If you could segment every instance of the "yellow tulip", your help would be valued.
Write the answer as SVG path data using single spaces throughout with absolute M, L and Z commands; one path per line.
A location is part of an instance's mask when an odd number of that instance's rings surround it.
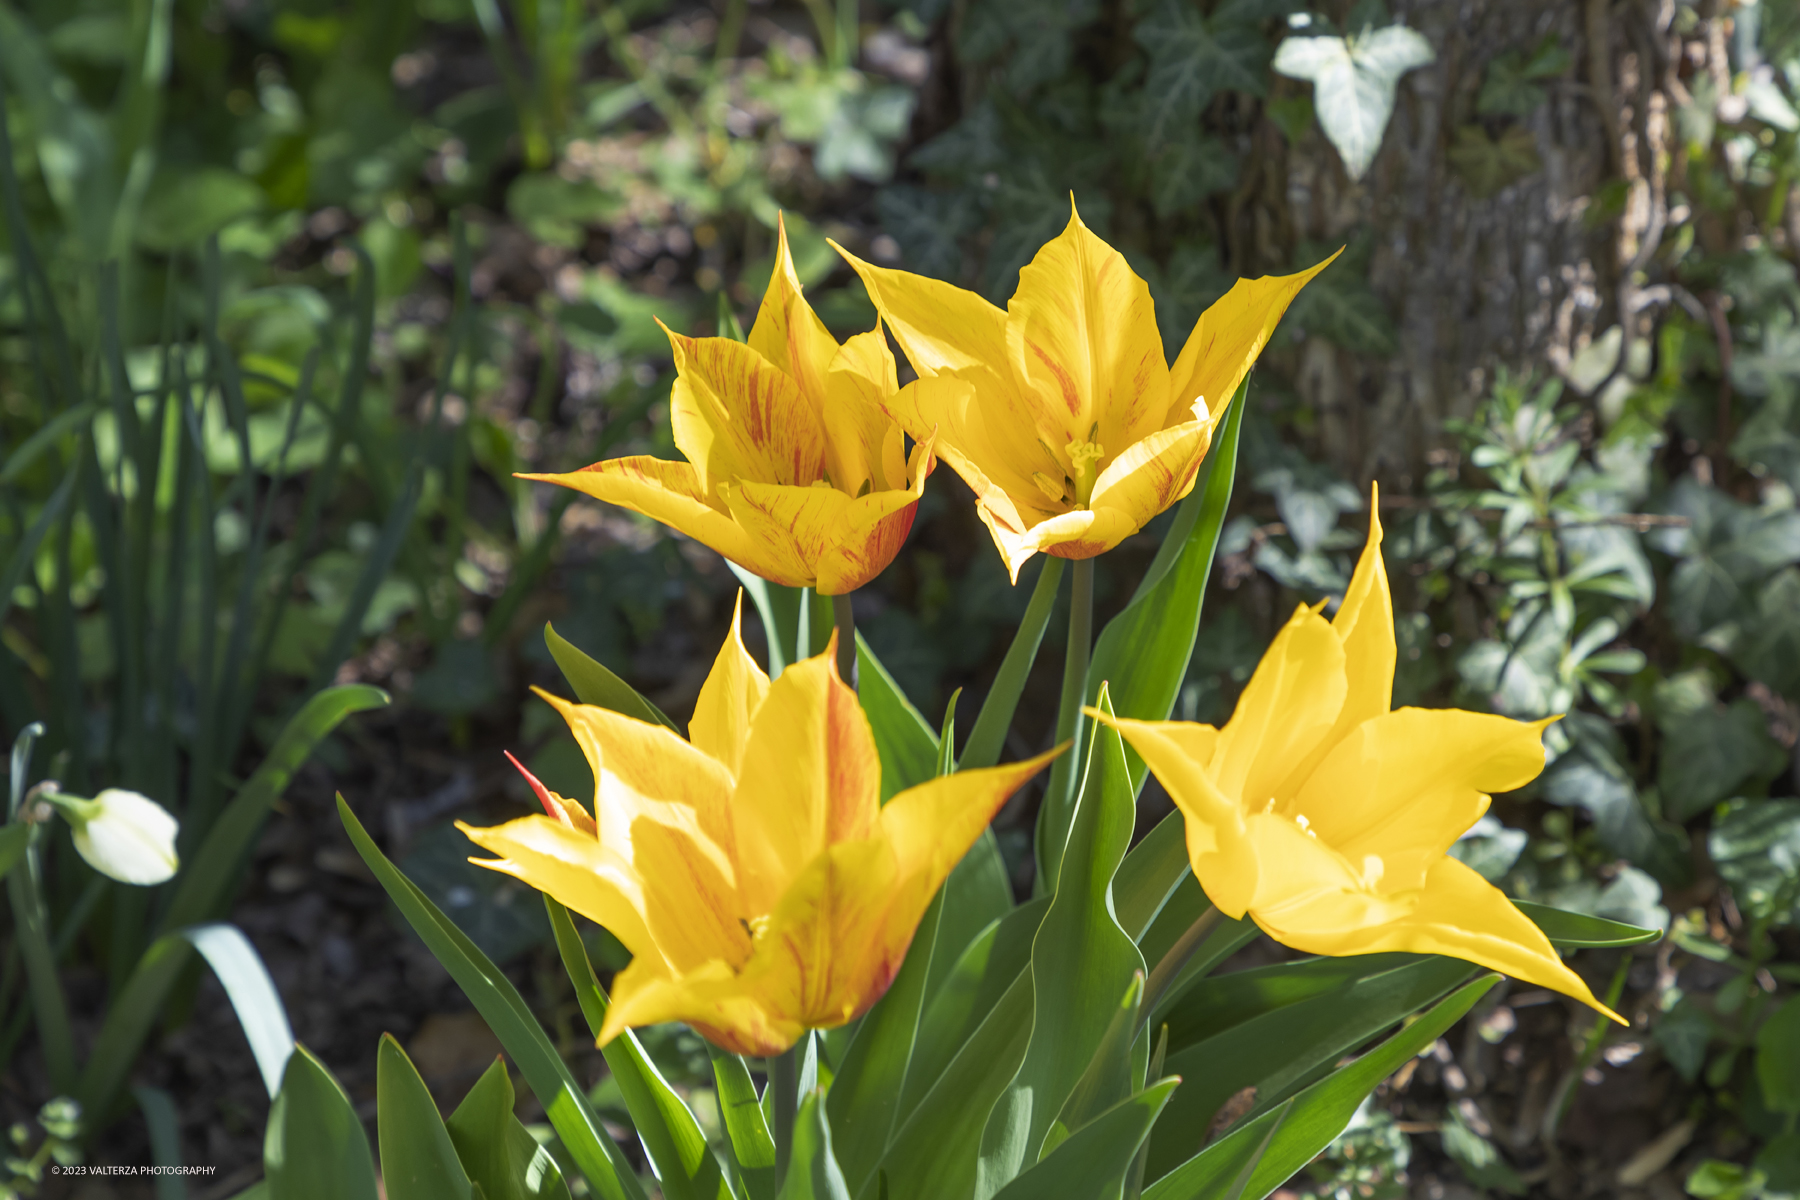
M 792 666 L 771 682 L 748 655 L 734 626 L 700 694 L 687 741 L 663 727 L 540 693 L 561 712 L 596 773 L 595 813 L 532 782 L 547 811 L 490 828 L 458 827 L 497 858 L 470 861 L 515 876 L 610 930 L 634 956 L 616 978 L 601 1045 L 629 1026 L 683 1020 L 722 1048 L 759 1057 L 781 1053 L 810 1028 L 837 1027 L 863 1013 L 891 984 L 933 893 L 1008 797 L 1062 748 L 1024 762 L 941 777 L 879 803 L 880 767 L 873 736 L 855 695 L 837 676 L 834 648 Z
M 1561 959 L 1544 934 L 1496 888 L 1445 851 L 1488 810 L 1491 792 L 1518 789 L 1544 768 L 1541 731 L 1556 718 L 1533 722 L 1458 710 L 1390 709 L 1396 650 L 1391 602 L 1380 552 L 1381 528 L 1372 504 L 1371 533 L 1342 604 L 1330 622 L 1302 604 L 1273 641 L 1225 726 L 1116 719 L 1089 708 L 1089 714 L 1119 730 L 1162 782 L 1185 819 L 1187 849 L 1195 876 L 1218 911 L 1237 920 L 1247 912 L 1275 940 L 1309 953 L 1333 956 L 1398 951 L 1454 956 L 1566 994 L 1623 1023 Z
M 1024 562 L 1036 551 L 1072 559 L 1091 558 L 1115 546 L 1190 492 L 1217 422 L 1296 293 L 1332 259 L 1295 275 L 1242 280 L 1200 317 L 1172 369 L 1168 366 L 1148 287 L 1119 253 L 1085 227 L 1072 205 L 1071 221 L 1020 273 L 1019 284 L 1005 311 L 952 284 L 863 262 L 837 247 L 863 279 L 873 303 L 922 379 L 963 379 L 972 389 L 908 389 L 881 402 L 916 440 L 936 435 L 935 449 L 976 493 L 979 513 L 1015 580 Z
M 894 358 L 879 327 L 839 345 L 805 301 L 780 223 L 777 260 L 747 344 L 721 337 L 691 338 L 667 330 L 678 375 L 670 397 L 674 439 L 686 463 L 636 456 L 605 460 L 568 474 L 520 474 L 521 478 L 556 483 L 666 523 L 765 579 L 789 586 L 810 586 L 825 594 L 846 594 L 870 580 L 890 563 L 908 534 L 932 459 L 930 438 L 918 439 L 908 460 L 903 432 L 878 406 L 898 393 Z M 960 386 L 949 380 L 914 383 L 908 391 L 953 392 Z

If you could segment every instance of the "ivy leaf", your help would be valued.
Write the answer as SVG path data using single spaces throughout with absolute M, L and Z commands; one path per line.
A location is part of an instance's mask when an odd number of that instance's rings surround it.
M 1238 177 L 1237 157 L 1224 142 L 1191 129 L 1187 136 L 1174 138 L 1157 148 L 1149 160 L 1150 198 L 1158 217 L 1166 217 L 1198 207 L 1209 195 L 1233 187 Z
M 1564 74 L 1574 59 L 1553 34 L 1543 39 L 1529 52 L 1516 50 L 1495 57 L 1487 67 L 1475 107 L 1479 115 L 1524 117 L 1537 109 L 1546 100 L 1546 92 L 1539 82 Z
M 1321 36 L 1287 38 L 1276 51 L 1272 67 L 1279 73 L 1314 83 L 1316 110 L 1324 132 L 1338 150 L 1352 179 L 1360 179 L 1374 158 L 1392 110 L 1397 83 L 1406 72 L 1434 61 L 1433 51 L 1422 35 L 1399 24 L 1348 38 Z
M 1755 918 L 1773 917 L 1785 925 L 1791 918 L 1797 897 L 1797 883 L 1800 879 L 1800 801 L 1788 799 L 1757 802 L 1739 802 L 1714 825 L 1707 848 L 1720 874 L 1733 889 L 1734 896 L 1744 913 Z
M 1004 2 L 972 5 L 959 48 L 970 63 L 982 62 L 1005 55 L 1005 81 L 1016 94 L 1025 94 L 1064 75 L 1069 67 L 1076 33 L 1099 17 L 1098 0 L 1008 0 Z
M 1255 28 L 1238 22 L 1204 18 L 1190 5 L 1173 0 L 1164 0 L 1136 27 L 1134 36 L 1149 54 L 1150 66 L 1145 85 L 1145 127 L 1142 134 L 1150 144 L 1156 144 L 1182 127 L 1198 121 L 1205 106 L 1218 91 L 1233 90 L 1256 96 L 1264 95 L 1268 46 Z
M 1488 198 L 1513 183 L 1540 170 L 1542 166 L 1531 131 L 1522 126 L 1513 126 L 1493 137 L 1480 125 L 1470 124 L 1459 128 L 1447 155 L 1450 165 L 1473 197 L 1480 199 Z
M 973 232 L 980 220 L 975 199 L 967 192 L 940 193 L 913 186 L 897 185 L 879 190 L 875 205 L 883 228 L 898 242 L 910 267 L 928 276 L 954 280 L 962 274 L 965 256 L 960 239 Z

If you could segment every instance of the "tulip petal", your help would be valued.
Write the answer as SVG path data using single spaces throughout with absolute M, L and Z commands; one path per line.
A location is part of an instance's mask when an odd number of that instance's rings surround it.
M 879 327 L 848 339 L 832 360 L 824 384 L 823 420 L 827 435 L 826 468 L 833 486 L 852 497 L 868 492 L 905 487 L 905 462 L 902 433 L 884 410 L 883 401 L 898 392 L 896 362 Z
M 642 883 L 646 924 L 659 949 L 661 958 L 679 973 L 718 958 L 736 967 L 750 956 L 752 941 L 746 912 L 740 904 L 734 881 L 697 845 L 689 832 L 640 816 L 631 828 L 632 868 Z
M 1331 955 L 1365 954 L 1398 951 L 1452 956 L 1567 994 L 1622 1024 L 1628 1023 L 1598 1000 L 1583 980 L 1565 965 L 1544 934 L 1499 891 L 1462 862 L 1444 855 L 1433 864 L 1420 890 L 1385 898 L 1367 897 L 1359 903 L 1355 895 L 1319 892 L 1297 904 L 1254 913 L 1259 925 L 1284 944 L 1311 953 Z M 1387 905 L 1404 898 L 1410 911 L 1388 920 L 1360 909 Z
M 880 767 L 872 732 L 853 692 L 837 676 L 833 652 L 790 665 L 774 682 L 752 725 L 732 802 L 739 887 L 749 912 L 772 913 L 790 883 L 832 843 L 867 838 L 879 808 Z
M 748 346 L 797 384 L 800 394 L 815 414 L 822 414 L 826 392 L 826 373 L 840 347 L 803 297 L 803 289 L 793 266 L 783 217 L 778 213 L 778 241 L 774 267 L 748 338 Z
M 743 478 L 805 487 L 822 477 L 824 430 L 816 404 L 808 402 L 795 381 L 749 346 L 724 337 L 688 338 L 666 328 L 678 374 L 671 392 L 671 418 L 676 444 L 695 469 L 708 494 L 732 479 Z
M 1230 291 L 1201 315 L 1170 372 L 1168 424 L 1189 420 L 1189 409 L 1197 399 L 1204 399 L 1214 420 L 1218 419 L 1272 334 L 1282 315 L 1301 288 L 1342 253 L 1341 249 L 1314 267 L 1292 275 L 1238 280 Z
M 1210 726 L 1184 722 L 1141 721 L 1111 716 L 1098 709 L 1085 708 L 1087 715 L 1116 729 L 1147 764 L 1183 815 L 1189 858 L 1196 878 L 1214 905 L 1231 918 L 1240 920 L 1258 892 L 1259 863 L 1247 840 L 1246 815 L 1237 798 L 1221 791 L 1206 767 L 1215 757 L 1221 731 Z
M 788 583 L 792 577 L 792 563 L 777 557 L 737 526 L 721 498 L 708 502 L 698 474 L 690 463 L 666 461 L 643 455 L 604 460 L 574 472 L 555 474 L 520 473 L 515 477 L 565 486 L 606 502 L 644 515 L 676 529 L 750 571 L 774 581 Z
M 1383 533 L 1380 521 L 1378 488 L 1371 486 L 1370 531 L 1345 596 L 1332 622 L 1344 646 L 1350 687 L 1338 723 L 1339 732 L 1389 711 L 1392 703 L 1392 685 L 1397 656 L 1391 597 L 1381 551 Z
M 725 493 L 737 525 L 764 546 L 769 558 L 780 555 L 794 573 L 812 566 L 808 574 L 800 577 L 802 586 L 815 586 L 822 594 L 843 594 L 871 580 L 893 560 L 910 528 L 914 509 L 923 489 L 924 475 L 922 469 L 910 489 L 872 492 L 855 500 L 832 487 L 785 487 L 742 481 Z
M 880 809 L 879 820 L 882 836 L 893 846 L 902 875 L 926 879 L 925 895 L 929 898 L 1015 791 L 1068 748 L 1067 742 L 1033 758 L 999 766 L 955 772 L 902 791 Z
M 573 704 L 540 689 L 533 689 L 563 716 L 597 778 L 595 816 L 597 840 L 627 853 L 636 819 L 646 816 L 659 823 L 689 832 L 697 848 L 725 873 L 732 872 L 728 851 L 734 840 L 729 802 L 733 783 L 727 767 L 662 726 L 650 724 L 596 706 Z
M 1005 330 L 1008 355 L 1015 374 L 1038 394 L 1038 410 L 1047 416 L 1056 435 L 1046 439 L 1057 449 L 1069 443 L 1096 442 L 1117 454 L 1163 424 L 1169 405 L 1169 374 L 1148 287 L 1121 254 L 1086 228 L 1071 204 L 1071 217 L 1063 233 L 1043 246 L 1019 274 L 1019 284 L 1009 304 Z
M 766 697 L 771 682 L 744 647 L 741 636 L 743 592 L 740 588 L 734 610 L 731 631 L 701 689 L 689 727 L 691 746 L 721 763 L 735 780 L 754 717 Z
M 614 977 L 612 1002 L 596 1043 L 603 1047 L 626 1028 L 677 1021 L 685 1022 L 710 1041 L 728 1051 L 755 1057 L 768 1057 L 784 1052 L 805 1033 L 805 1025 L 792 1016 L 772 1013 L 762 995 L 747 988 L 743 977 L 720 960 L 674 979 L 651 962 L 636 959 Z
M 903 271 L 878 267 L 857 258 L 832 240 L 831 244 L 861 277 L 872 301 L 918 374 L 925 377 L 970 368 L 988 369 L 1006 360 L 1006 313 L 976 294 L 942 281 Z
M 1272 803 L 1294 764 L 1305 759 L 1333 726 L 1346 694 L 1345 657 L 1341 642 L 1329 624 L 1312 609 L 1301 605 L 1272 642 L 1238 701 L 1232 717 L 1222 729 L 1210 773 L 1223 794 L 1239 798 L 1246 812 L 1257 811 Z
M 546 815 L 533 814 L 490 828 L 473 827 L 459 821 L 455 826 L 478 846 L 501 857 L 494 859 L 469 858 L 470 863 L 516 877 L 607 929 L 632 952 L 635 961 L 660 961 L 660 951 L 646 924 L 640 879 L 623 847 L 597 841 Z
M 1112 460 L 1098 477 L 1090 505 L 1094 510 L 1111 509 L 1121 512 L 1134 533 L 1167 508 L 1184 498 L 1193 486 L 1211 441 L 1212 425 L 1211 421 L 1190 421 L 1174 427 L 1149 434 Z
M 1541 733 L 1548 722 L 1526 723 L 1499 716 L 1464 711 L 1403 708 L 1362 723 L 1334 745 L 1281 809 L 1289 815 L 1304 814 L 1317 834 L 1354 865 L 1378 858 L 1383 891 L 1418 888 L 1437 859 L 1487 811 L 1490 793 L 1514 790 L 1538 775 L 1545 764 Z

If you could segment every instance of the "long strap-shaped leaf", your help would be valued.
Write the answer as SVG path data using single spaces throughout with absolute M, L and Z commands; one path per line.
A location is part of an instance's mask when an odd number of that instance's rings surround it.
M 1500 977 L 1489 975 L 1465 985 L 1373 1051 L 1301 1092 L 1284 1114 L 1280 1109 L 1241 1124 L 1207 1149 L 1157 1181 L 1144 1191 L 1144 1200 L 1220 1200 L 1234 1195 L 1246 1200 L 1262 1200 L 1320 1152 L 1345 1128 L 1363 1099 L 1383 1079 L 1430 1044 L 1467 1011 Z M 1246 1162 L 1256 1161 L 1247 1186 L 1238 1183 Z M 1269 1138 L 1269 1127 L 1279 1122 L 1280 1128 Z
M 643 1190 L 620 1148 L 606 1135 L 585 1094 L 515 988 L 500 970 L 381 852 L 340 795 L 338 802 L 339 815 L 357 850 L 413 928 L 470 999 L 524 1075 L 568 1151 L 596 1194 L 611 1200 L 645 1200 Z
M 1040 555 L 1044 560 L 1029 604 L 971 731 L 960 761 L 961 769 L 991 767 L 998 763 L 1006 736 L 1044 636 L 1065 567 L 1065 559 Z
M 383 1182 L 387 1200 L 472 1200 L 473 1190 L 445 1124 L 424 1081 L 391 1034 L 381 1036 L 377 1060 L 377 1127 Z
M 546 623 L 544 633 L 546 644 L 568 683 L 581 703 L 602 707 L 647 723 L 659 724 L 678 734 L 679 730 L 670 718 L 606 667 L 560 636 L 550 624 Z
M 620 1086 L 630 1115 L 668 1200 L 731 1200 L 733 1193 L 694 1116 L 659 1073 L 629 1029 L 601 1048 L 611 1073 Z M 561 957 L 592 1033 L 598 1038 L 610 1003 L 599 983 L 583 945 L 566 908 L 546 894 L 544 900 Z
M 362 1124 L 341 1085 L 311 1053 L 301 1046 L 289 1061 L 271 1110 L 264 1145 L 264 1163 L 268 1200 L 377 1200 L 379 1190 L 372 1154 Z
M 1082 1127 L 997 1193 L 994 1200 L 1080 1200 L 1118 1194 L 1120 1182 L 1169 1097 L 1182 1080 L 1169 1076 L 1134 1096 L 1121 1101 Z

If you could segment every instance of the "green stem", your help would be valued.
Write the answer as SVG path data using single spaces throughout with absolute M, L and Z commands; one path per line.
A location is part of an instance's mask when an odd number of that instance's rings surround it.
M 775 1172 L 777 1180 L 785 1180 L 794 1140 L 798 1100 L 797 1045 L 771 1060 L 769 1087 L 774 1089 L 773 1117 L 776 1158 Z
M 1071 600 L 1064 673 L 1055 738 L 1058 744 L 1070 742 L 1070 749 L 1055 762 L 1039 817 L 1037 840 L 1038 868 L 1037 893 L 1047 895 L 1058 875 L 1061 855 L 1078 783 L 1077 765 L 1081 762 L 1083 721 L 1080 709 L 1084 700 L 1092 642 L 1093 558 L 1074 560 L 1071 576 Z
M 1208 907 L 1169 949 L 1154 968 L 1146 985 L 1144 1001 L 1140 1010 L 1145 1020 L 1149 1020 L 1168 990 L 1194 955 L 1219 925 L 1221 916 L 1217 907 Z
M 832 596 L 833 613 L 837 637 L 836 659 L 839 676 L 853 690 L 858 687 L 858 661 L 856 635 L 853 608 L 850 594 L 846 593 Z
M 996 765 L 1003 749 L 1005 738 L 1042 641 L 1067 560 L 1047 556 L 1027 609 L 966 742 L 959 764 L 960 769 L 979 769 Z

